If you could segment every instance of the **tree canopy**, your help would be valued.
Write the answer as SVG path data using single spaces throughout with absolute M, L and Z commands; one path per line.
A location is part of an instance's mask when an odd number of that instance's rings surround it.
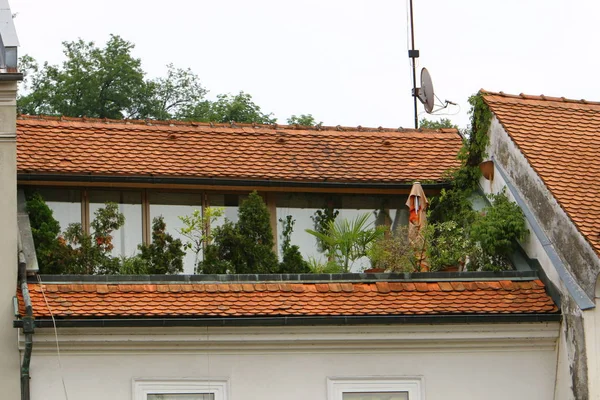
M 272 113 L 263 112 L 248 93 L 241 91 L 237 94 L 218 94 L 215 101 L 206 98 L 208 91 L 202 84 L 199 77 L 190 69 L 177 68 L 172 64 L 167 65 L 166 76 L 148 80 L 139 60 L 132 55 L 134 44 L 112 34 L 104 47 L 99 47 L 93 42 L 86 42 L 81 39 L 70 42 L 63 42 L 65 61 L 60 65 L 52 65 L 46 62 L 41 65 L 34 59 L 27 55 L 21 58 L 20 65 L 25 74 L 24 93 L 17 100 L 18 112 L 25 114 L 42 114 L 115 119 L 129 118 L 140 119 L 168 119 L 191 120 L 203 122 L 231 122 L 273 124 L 277 120 Z M 301 117 L 313 117 L 309 114 Z
M 421 128 L 428 129 L 432 129 L 453 128 L 458 129 L 457 125 L 453 124 L 451 120 L 447 118 L 442 118 L 438 121 L 430 120 L 424 118 L 419 121 L 419 127 Z

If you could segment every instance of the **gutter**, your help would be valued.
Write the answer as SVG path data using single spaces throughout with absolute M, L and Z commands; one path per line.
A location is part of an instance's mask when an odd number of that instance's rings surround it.
M 307 316 L 291 317 L 287 316 L 275 317 L 230 317 L 196 318 L 99 318 L 77 319 L 55 319 L 56 327 L 75 328 L 105 328 L 128 327 L 236 327 L 267 326 L 302 326 L 377 325 L 404 324 L 455 324 L 496 323 L 532 323 L 559 322 L 563 319 L 561 313 L 551 314 L 483 314 L 461 315 L 429 315 L 377 316 Z M 35 326 L 41 328 L 51 328 L 55 326 L 51 319 L 37 319 Z M 22 327 L 26 322 L 22 320 L 17 320 L 13 322 L 15 328 Z
M 21 378 L 21 400 L 30 400 L 30 364 L 32 355 L 33 341 L 33 337 L 35 325 L 33 314 L 33 309 L 31 300 L 28 289 L 27 280 L 25 255 L 23 253 L 21 241 L 19 235 L 19 249 L 18 258 L 19 280 L 25 306 L 25 314 L 20 321 L 25 337 L 25 345 L 20 374 Z
M 273 180 L 245 179 L 197 178 L 173 177 L 138 176 L 117 176 L 83 175 L 49 174 L 30 173 L 17 173 L 17 180 L 22 182 L 27 181 L 77 182 L 86 183 L 92 182 L 99 183 L 158 184 L 168 184 L 220 186 L 247 186 L 270 187 L 313 188 L 349 188 L 364 189 L 368 188 L 375 189 L 403 189 L 410 190 L 412 183 L 388 183 L 384 182 L 378 183 L 344 182 L 308 182 Z M 451 187 L 451 182 L 442 183 L 422 184 L 425 189 L 436 190 L 447 189 Z
M 499 163 L 494 162 L 494 165 L 502 177 L 516 202 L 522 210 L 531 227 L 541 244 L 570 295 L 578 305 L 581 310 L 593 309 L 595 306 L 594 302 L 585 292 L 576 281 L 568 270 L 560 257 L 552 245 L 550 240 L 541 227 L 533 213 L 518 192 Z M 495 161 L 493 157 L 491 161 Z

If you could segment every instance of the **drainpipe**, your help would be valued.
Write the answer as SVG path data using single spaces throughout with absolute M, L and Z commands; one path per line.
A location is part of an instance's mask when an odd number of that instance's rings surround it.
M 33 310 L 30 295 L 28 290 L 26 268 L 25 256 L 22 250 L 21 240 L 19 236 L 19 252 L 18 257 L 19 261 L 18 265 L 19 271 L 19 281 L 25 306 L 25 316 L 22 317 L 23 325 L 23 332 L 25 336 L 25 344 L 24 353 L 21 365 L 21 400 L 30 400 L 30 366 L 33 344 L 33 335 L 35 325 L 33 315 Z

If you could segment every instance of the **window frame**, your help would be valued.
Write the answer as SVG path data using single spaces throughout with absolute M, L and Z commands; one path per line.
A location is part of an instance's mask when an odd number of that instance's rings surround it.
M 214 400 L 228 400 L 229 396 L 229 380 L 224 378 L 194 378 L 186 379 L 164 378 L 134 378 L 132 381 L 132 391 L 134 400 L 147 400 L 149 394 L 214 394 Z
M 343 400 L 343 393 L 370 392 L 376 393 L 379 392 L 408 392 L 408 396 L 409 400 L 425 400 L 424 387 L 424 378 L 421 376 L 364 376 L 360 377 L 327 377 L 327 400 Z

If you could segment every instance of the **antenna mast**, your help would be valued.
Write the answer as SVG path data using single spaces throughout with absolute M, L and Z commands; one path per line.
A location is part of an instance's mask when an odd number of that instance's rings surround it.
M 415 59 L 419 57 L 419 50 L 415 50 L 414 28 L 413 15 L 413 2 L 414 1 L 410 0 L 410 14 L 411 36 L 411 48 L 408 52 L 409 58 L 413 59 L 412 60 L 412 67 L 413 85 L 412 94 L 414 102 L 414 119 L 415 129 L 418 129 L 418 120 L 417 97 L 416 74 L 416 64 Z

